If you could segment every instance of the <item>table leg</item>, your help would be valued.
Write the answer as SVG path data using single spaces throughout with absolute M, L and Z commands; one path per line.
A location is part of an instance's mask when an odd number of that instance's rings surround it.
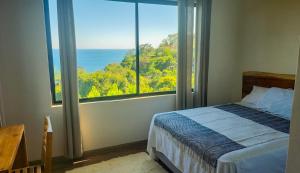
M 15 159 L 13 168 L 15 169 L 19 168 L 23 168 L 29 166 L 27 151 L 26 142 L 25 134 L 23 133 L 21 142 L 20 143 L 17 154 Z

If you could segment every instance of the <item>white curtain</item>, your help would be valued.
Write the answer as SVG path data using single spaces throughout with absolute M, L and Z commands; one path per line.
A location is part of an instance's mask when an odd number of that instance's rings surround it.
M 61 64 L 62 86 L 62 91 L 63 113 L 66 125 L 67 145 L 67 156 L 72 159 L 79 158 L 81 157 L 83 152 L 82 145 L 82 140 L 80 126 L 79 106 L 78 91 L 77 70 L 76 47 L 76 42 L 75 37 L 74 24 L 73 7 L 72 0 L 57 0 L 58 15 L 58 19 L 60 51 Z
M 202 106 L 206 106 L 207 102 L 207 90 L 208 72 L 209 52 L 210 22 L 211 0 L 178 0 L 178 16 L 179 20 L 178 37 L 178 62 L 177 75 L 176 106 L 178 110 L 183 109 Z M 192 75 L 194 46 L 195 45 L 195 79 L 194 94 L 192 91 Z M 196 19 L 195 36 L 194 34 L 194 9 L 196 9 Z

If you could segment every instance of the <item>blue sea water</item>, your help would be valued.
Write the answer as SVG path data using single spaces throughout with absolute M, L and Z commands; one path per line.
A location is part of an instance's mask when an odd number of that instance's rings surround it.
M 125 49 L 78 49 L 77 52 L 77 61 L 78 67 L 84 68 L 87 72 L 92 72 L 103 69 L 109 64 L 116 63 L 120 63 L 124 58 L 126 54 L 129 50 Z M 60 65 L 59 50 L 57 49 L 53 49 L 53 63 L 55 71 L 59 71 L 60 69 Z

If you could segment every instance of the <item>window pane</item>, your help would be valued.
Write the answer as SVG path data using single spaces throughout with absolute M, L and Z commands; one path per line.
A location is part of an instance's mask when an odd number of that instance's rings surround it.
M 79 89 L 79 94 L 80 98 L 91 98 L 109 96 L 117 96 L 137 93 L 136 92 L 136 70 L 135 41 L 135 4 L 133 3 L 108 1 L 102 0 L 74 0 L 74 14 L 76 37 L 78 67 Z
M 60 63 L 59 44 L 58 28 L 57 13 L 57 0 L 49 0 L 49 10 L 50 28 L 51 32 L 52 50 L 53 59 L 54 77 L 54 83 L 55 89 L 54 87 L 55 97 L 55 102 L 60 101 L 62 100 L 61 93 L 62 90 L 61 85 L 61 76 Z
M 140 3 L 139 6 L 139 14 L 140 48 L 140 92 L 143 93 L 159 92 L 164 91 L 175 91 L 176 87 L 177 45 L 177 27 L 178 29 L 177 20 L 177 6 L 166 5 L 150 4 L 144 4 Z

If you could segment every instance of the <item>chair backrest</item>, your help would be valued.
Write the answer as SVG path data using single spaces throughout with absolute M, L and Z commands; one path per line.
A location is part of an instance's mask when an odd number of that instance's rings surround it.
M 51 173 L 52 167 L 52 136 L 53 132 L 51 123 L 50 118 L 49 116 L 46 116 L 44 120 L 43 140 L 42 143 L 42 157 L 41 159 L 43 168 L 43 172 L 46 173 Z

